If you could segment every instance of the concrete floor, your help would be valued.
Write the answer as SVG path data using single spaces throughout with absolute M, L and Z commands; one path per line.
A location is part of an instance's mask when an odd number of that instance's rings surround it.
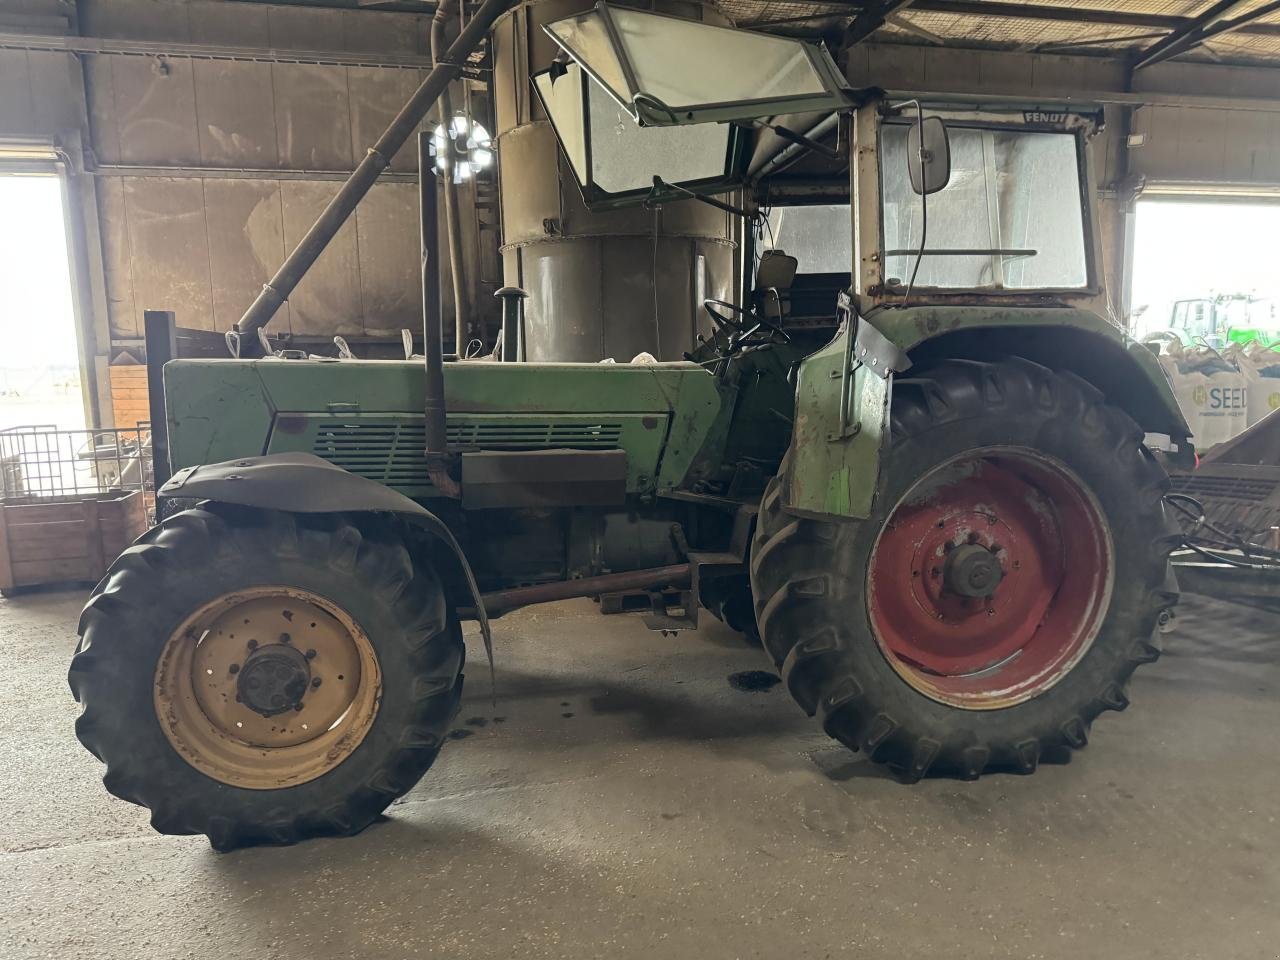
M 994 775 L 972 784 L 937 779 L 906 787 L 825 739 L 777 687 L 763 693 L 734 690 L 727 675 L 763 666 L 761 655 L 719 625 L 671 638 L 649 633 L 633 618 L 600 618 L 586 601 L 522 612 L 498 622 L 498 724 L 481 663 L 474 662 L 457 732 L 434 769 L 382 822 L 355 838 L 215 855 L 202 839 L 153 835 L 143 811 L 105 794 L 98 765 L 72 738 L 75 706 L 63 681 L 81 595 L 61 592 L 0 603 L 0 957 L 127 958 L 659 957 L 663 958 L 980 957 L 1244 958 L 1280 956 L 1280 624 L 1227 606 L 1189 601 L 1163 661 L 1138 673 L 1129 713 L 1103 717 L 1086 752 L 1032 776 Z

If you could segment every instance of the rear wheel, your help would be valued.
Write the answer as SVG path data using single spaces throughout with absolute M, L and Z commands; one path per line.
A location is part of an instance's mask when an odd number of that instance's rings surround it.
M 112 793 L 152 810 L 152 825 L 163 833 L 205 833 L 218 850 L 260 842 L 289 843 L 312 836 L 357 833 L 414 784 L 434 760 L 459 704 L 463 650 L 460 629 L 433 569 L 413 558 L 391 527 L 365 518 L 293 515 L 208 505 L 169 517 L 117 560 L 84 611 L 69 683 L 84 708 L 75 728 L 82 743 L 108 766 L 103 781 Z
M 778 480 L 765 493 L 751 564 L 761 635 L 796 700 L 834 737 L 915 779 L 934 769 L 974 777 L 991 766 L 1033 771 L 1045 752 L 1084 745 L 1093 719 L 1104 710 L 1125 708 L 1130 673 L 1159 655 L 1157 621 L 1178 597 L 1166 558 L 1178 539 L 1161 503 L 1168 479 L 1142 446 L 1139 428 L 1084 381 L 1016 358 L 1000 362 L 951 361 L 894 382 L 891 449 L 872 518 L 857 523 L 801 519 L 783 513 Z

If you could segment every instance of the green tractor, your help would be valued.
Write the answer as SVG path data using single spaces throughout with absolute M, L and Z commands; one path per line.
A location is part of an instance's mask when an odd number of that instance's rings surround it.
M 1264 346 L 1271 346 L 1280 341 L 1274 301 L 1236 292 L 1235 294 L 1216 294 L 1211 297 L 1179 300 L 1171 307 L 1169 327 L 1159 334 L 1171 334 L 1187 347 L 1202 343 L 1219 350 L 1231 343 L 1246 345 L 1256 340 Z
M 1191 456 L 1187 426 L 1156 360 L 1107 317 L 1087 146 L 1101 113 L 1074 106 L 849 90 L 821 46 L 601 5 L 548 27 L 565 56 L 533 79 L 589 205 L 660 204 L 698 197 L 762 225 L 766 201 L 802 224 L 806 205 L 844 203 L 847 229 L 797 239 L 846 265 L 838 274 L 815 272 L 777 248 L 744 256 L 757 281 L 738 303 L 706 302 L 715 329 L 680 362 L 583 364 L 444 360 L 439 322 L 427 325 L 425 359 L 359 361 L 277 357 L 171 361 L 164 370 L 172 477 L 159 493 L 174 509 L 116 561 L 85 607 L 69 683 L 83 708 L 76 735 L 105 765 L 108 791 L 149 808 L 158 832 L 207 835 L 217 849 L 360 831 L 421 778 L 443 745 L 463 692 L 463 620 L 476 619 L 492 664 L 490 620 L 528 603 L 645 590 L 654 629 L 693 628 L 700 606 L 756 640 L 796 701 L 834 738 L 913 781 L 929 773 L 974 778 L 991 769 L 1033 772 L 1041 758 L 1083 746 L 1100 712 L 1124 709 L 1130 673 L 1159 655 L 1157 620 L 1178 598 L 1167 557 L 1180 536 L 1165 514 L 1166 472 L 1144 445 L 1144 434 L 1164 434 L 1175 458 Z M 251 340 L 377 173 L 364 164 L 237 327 Z M 506 2 L 489 0 L 365 163 L 392 155 Z M 842 172 L 839 194 L 825 197 L 801 176 L 784 190 L 777 173 L 806 155 Z M 753 68 L 710 71 L 694 51 Z M 507 292 L 506 341 L 511 343 L 519 291 Z

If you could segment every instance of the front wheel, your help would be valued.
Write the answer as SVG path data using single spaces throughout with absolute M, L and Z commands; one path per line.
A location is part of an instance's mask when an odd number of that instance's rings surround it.
M 797 701 L 834 737 L 915 779 L 933 770 L 975 777 L 992 766 L 1032 772 L 1047 751 L 1085 746 L 1091 722 L 1101 711 L 1127 706 L 1126 684 L 1135 667 L 1159 656 L 1157 620 L 1178 598 L 1167 557 L 1179 536 L 1162 509 L 1167 477 L 1146 451 L 1137 425 L 1084 381 L 1014 357 L 1000 362 L 949 361 L 894 383 L 890 449 L 872 517 L 849 523 L 796 518 L 785 513 L 777 479 L 764 496 L 751 567 L 762 639 Z
M 412 556 L 393 528 L 378 521 L 333 515 L 296 515 L 210 505 L 168 517 L 118 559 L 85 608 L 68 681 L 83 710 L 75 729 L 82 744 L 107 765 L 103 783 L 111 793 L 151 809 L 153 827 L 164 834 L 206 834 L 216 849 L 358 832 L 413 786 L 433 762 L 459 706 L 464 642 L 440 581 L 427 563 Z

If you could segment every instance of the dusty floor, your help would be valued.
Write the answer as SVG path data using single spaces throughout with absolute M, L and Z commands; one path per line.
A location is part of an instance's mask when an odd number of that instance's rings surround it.
M 75 706 L 63 682 L 80 595 L 60 592 L 0 603 L 0 957 L 139 958 L 653 957 L 657 958 L 960 957 L 1277 957 L 1280 940 L 1280 623 L 1205 601 L 1187 603 L 1164 660 L 1139 672 L 1128 713 L 1107 715 L 1095 727 L 1093 744 L 1068 765 L 1043 767 L 1034 778 L 995 774 L 973 784 L 937 779 L 906 787 L 824 739 L 781 690 L 743 693 L 726 682 L 730 673 L 762 667 L 762 657 L 720 626 L 664 639 L 631 618 L 600 618 L 586 601 L 512 615 L 497 625 L 500 699 L 495 723 L 484 672 L 476 662 L 456 735 L 426 779 L 380 823 L 356 838 L 215 855 L 201 838 L 157 837 L 141 811 L 104 793 L 98 765 L 72 738 Z

